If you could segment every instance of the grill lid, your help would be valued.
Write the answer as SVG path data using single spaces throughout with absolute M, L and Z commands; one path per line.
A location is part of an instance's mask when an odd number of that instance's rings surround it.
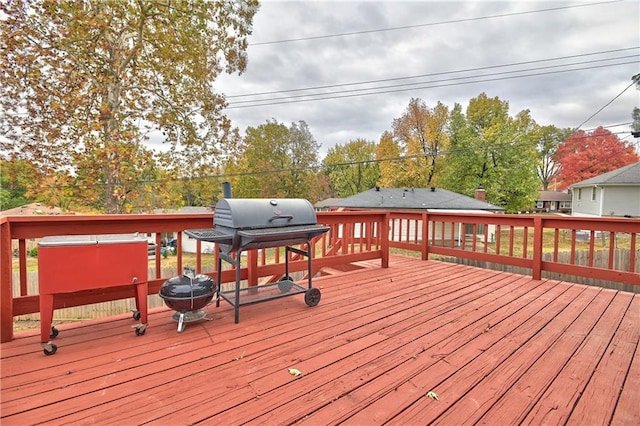
M 186 234 L 199 240 L 218 243 L 220 250 L 226 253 L 240 249 L 264 248 L 290 244 L 304 243 L 311 239 L 328 231 L 329 227 L 316 224 L 316 214 L 310 202 L 304 199 L 232 199 L 218 200 L 214 213 L 214 229 L 203 229 L 185 230 Z
M 310 202 L 305 199 L 254 199 L 224 198 L 217 202 L 214 213 L 214 226 L 238 229 L 256 229 L 312 225 L 316 225 L 316 214 Z

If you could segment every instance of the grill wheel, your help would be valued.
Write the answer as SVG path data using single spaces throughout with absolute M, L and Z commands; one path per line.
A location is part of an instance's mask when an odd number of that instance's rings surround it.
M 313 307 L 317 305 L 319 302 L 321 298 L 321 293 L 319 289 L 315 288 L 309 288 L 305 293 L 305 302 L 309 307 Z

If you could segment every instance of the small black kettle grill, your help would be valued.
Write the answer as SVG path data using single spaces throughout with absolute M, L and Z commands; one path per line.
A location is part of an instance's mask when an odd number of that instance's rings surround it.
M 217 286 L 214 280 L 209 276 L 202 274 L 196 274 L 194 268 L 188 267 L 183 268 L 183 274 L 172 278 L 166 281 L 160 289 L 159 295 L 168 307 L 176 311 L 173 315 L 173 320 L 178 322 L 177 329 L 178 333 L 183 333 L 186 323 L 198 321 L 206 318 L 206 313 L 202 309 L 212 301 L 214 294 L 217 290 Z

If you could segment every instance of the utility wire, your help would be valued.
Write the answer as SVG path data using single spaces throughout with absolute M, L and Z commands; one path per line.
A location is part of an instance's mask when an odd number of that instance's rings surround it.
M 291 99 L 313 96 L 321 96 L 331 94 L 338 94 L 360 92 L 392 88 L 412 86 L 423 84 L 439 83 L 443 82 L 464 80 L 476 77 L 477 76 L 465 76 L 461 77 L 456 77 L 438 80 L 416 82 L 382 86 L 358 89 L 348 89 L 330 92 L 312 93 L 282 97 L 278 97 L 263 99 L 256 99 L 241 101 L 231 102 L 230 105 L 235 106 L 239 104 L 253 103 L 255 102 Z M 580 65 L 592 64 L 600 62 L 634 58 L 640 58 L 640 55 L 628 55 L 620 57 L 600 59 L 562 64 L 558 65 L 553 65 L 517 70 L 505 71 L 485 74 L 481 77 L 488 77 L 543 70 Z M 579 68 L 576 70 L 581 70 L 584 68 Z M 437 73 L 441 75 L 446 73 Z
M 435 84 L 431 84 L 427 82 L 416 83 L 414 87 L 389 90 L 380 90 L 373 88 L 366 90 L 377 90 L 373 92 L 363 93 L 339 94 L 347 91 L 329 93 L 330 96 L 326 93 L 303 95 L 312 99 L 294 99 L 301 96 L 292 96 L 294 97 L 255 100 L 248 104 L 236 105 L 241 102 L 234 103 L 230 103 L 226 109 L 233 109 L 287 104 L 323 100 L 346 98 L 360 96 L 383 94 L 442 87 L 472 84 L 494 81 L 498 81 L 529 77 L 563 73 L 579 71 L 638 63 L 640 61 L 636 60 L 612 64 L 590 66 L 573 69 L 542 72 L 513 76 L 509 76 L 493 78 L 486 78 L 469 81 L 462 81 L 453 83 Z M 456 79 L 450 79 L 442 81 L 451 81 Z M 251 101 L 242 101 L 246 103 Z M 519 72 L 525 72 L 526 70 Z
M 602 111 L 624 93 L 631 87 L 636 84 L 633 80 L 631 84 L 630 84 L 623 90 L 606 104 L 575 128 L 580 130 L 580 127 L 589 121 Z
M 356 82 L 307 87 L 263 92 L 233 95 L 226 95 L 226 99 L 267 95 L 313 90 L 362 85 L 412 79 L 442 75 L 446 75 L 459 73 L 474 72 L 497 68 L 503 68 L 547 62 L 578 58 L 582 57 L 622 52 L 640 49 L 640 46 L 587 53 L 526 61 L 507 64 L 491 65 L 487 66 L 457 70 L 445 71 L 411 76 L 395 77 L 389 78 Z M 603 58 L 602 60 L 606 60 L 609 58 Z
M 477 21 L 498 18 L 547 12 L 584 7 L 588 7 L 619 2 L 622 0 L 574 5 L 518 12 L 490 15 L 480 17 L 466 18 L 428 23 L 403 26 L 380 29 L 358 31 L 316 36 L 304 37 L 271 41 L 252 43 L 248 47 L 278 44 L 333 38 L 374 33 L 402 30 L 425 27 Z

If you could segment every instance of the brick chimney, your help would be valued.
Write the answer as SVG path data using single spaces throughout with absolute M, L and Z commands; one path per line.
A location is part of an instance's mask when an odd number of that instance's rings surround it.
M 486 202 L 486 192 L 484 189 L 480 188 L 475 190 L 475 199 L 480 200 L 478 201 Z

